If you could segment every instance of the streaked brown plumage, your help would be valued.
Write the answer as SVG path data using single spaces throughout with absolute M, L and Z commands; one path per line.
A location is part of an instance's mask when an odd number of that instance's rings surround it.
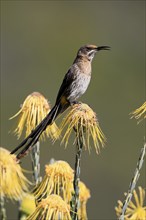
M 87 89 L 90 82 L 91 76 L 91 64 L 94 57 L 97 52 L 101 50 L 108 50 L 111 48 L 107 46 L 102 46 L 98 47 L 94 45 L 85 45 L 79 49 L 76 57 L 72 65 L 66 74 L 64 78 L 58 93 L 54 107 L 52 109 L 40 124 L 31 132 L 29 136 L 22 141 L 23 142 L 19 144 L 19 146 L 14 149 L 11 153 L 12 154 L 19 150 L 21 147 L 22 149 L 20 152 L 17 156 L 18 160 L 19 159 L 25 155 L 28 151 L 38 140 L 43 131 L 55 120 L 57 116 L 63 112 L 71 105 L 77 102 L 77 99 L 81 97 L 85 92 Z

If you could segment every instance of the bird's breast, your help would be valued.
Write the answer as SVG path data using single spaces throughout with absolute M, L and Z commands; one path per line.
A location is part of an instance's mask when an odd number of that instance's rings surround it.
M 78 68 L 80 72 L 86 75 L 91 75 L 91 62 L 87 60 L 81 60 L 83 61 L 78 63 Z
M 84 74 L 86 73 L 79 71 L 81 70 L 78 70 L 75 75 L 74 78 L 74 79 L 71 85 L 70 89 L 69 100 L 73 101 L 77 99 L 84 94 L 87 89 L 90 82 L 91 76 L 91 74 Z

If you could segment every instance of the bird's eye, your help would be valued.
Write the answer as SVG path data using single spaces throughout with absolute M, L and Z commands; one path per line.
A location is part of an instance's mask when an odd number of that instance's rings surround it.
M 91 49 L 92 48 L 86 47 L 87 51 L 90 51 Z

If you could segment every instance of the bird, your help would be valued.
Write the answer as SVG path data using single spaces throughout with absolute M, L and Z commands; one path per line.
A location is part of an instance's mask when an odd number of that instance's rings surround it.
M 54 107 L 51 110 L 46 116 L 26 138 L 13 150 L 12 150 L 11 154 L 12 154 L 16 153 L 20 148 L 21 150 L 17 155 L 16 157 L 18 160 L 28 154 L 29 150 L 36 144 L 40 137 L 40 136 L 45 129 L 54 122 L 57 117 L 61 114 L 70 106 L 77 103 L 79 98 L 85 93 L 89 85 L 91 79 L 92 65 L 92 61 L 96 53 L 102 50 L 110 50 L 110 46 L 98 46 L 90 44 L 89 44 L 82 46 L 78 51 L 75 60 L 65 75 L 59 90 L 58 93 Z

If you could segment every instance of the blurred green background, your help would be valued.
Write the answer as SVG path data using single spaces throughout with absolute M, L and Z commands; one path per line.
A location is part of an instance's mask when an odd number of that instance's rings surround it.
M 93 146 L 91 154 L 86 151 L 83 151 L 81 169 L 81 178 L 91 190 L 91 198 L 88 203 L 88 218 L 94 220 L 111 220 L 116 219 L 114 208 L 118 199 L 124 200 L 123 193 L 128 190 L 129 184 L 133 175 L 143 142 L 144 132 L 144 121 L 138 125 L 134 119 L 130 120 L 129 113 L 137 108 L 144 102 L 145 78 L 145 1 L 31 1 L 10 1 L 1 1 L 1 110 L 1 146 L 8 148 L 10 150 L 17 146 L 19 142 L 14 135 L 9 133 L 15 125 L 16 121 L 7 120 L 18 111 L 26 96 L 35 91 L 42 93 L 53 105 L 55 101 L 56 95 L 65 73 L 72 63 L 80 46 L 87 44 L 107 45 L 111 47 L 111 51 L 102 51 L 98 53 L 93 62 L 92 80 L 88 90 L 81 100 L 91 106 L 93 110 L 97 113 L 101 127 L 107 138 L 107 143 L 105 147 L 97 157 Z M 72 140 L 66 150 L 61 146 L 58 140 L 53 146 L 51 142 L 48 138 L 46 142 L 41 144 L 41 173 L 44 174 L 44 166 L 52 157 L 58 160 L 66 160 L 74 169 L 75 155 L 75 146 L 72 146 Z M 12 203 L 7 201 L 8 219 L 17 219 L 16 203 Z M 23 159 L 21 164 L 23 168 L 31 170 L 30 155 Z M 145 176 L 143 167 L 138 185 L 145 186 Z

